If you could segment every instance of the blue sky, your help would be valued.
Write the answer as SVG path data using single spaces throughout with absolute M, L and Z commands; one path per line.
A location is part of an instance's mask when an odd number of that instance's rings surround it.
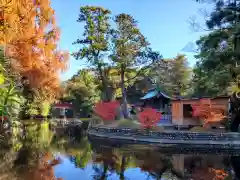
M 72 52 L 77 51 L 78 48 L 71 43 L 83 34 L 83 24 L 77 23 L 76 21 L 78 17 L 80 6 L 89 5 L 98 5 L 110 9 L 113 15 L 121 13 L 130 13 L 139 23 L 139 27 L 141 31 L 147 38 L 151 45 L 152 49 L 160 52 L 164 58 L 170 58 L 175 56 L 179 53 L 187 54 L 186 55 L 192 67 L 196 61 L 193 57 L 194 53 L 184 52 L 182 50 L 189 42 L 193 42 L 199 38 L 205 32 L 193 32 L 190 28 L 188 21 L 190 16 L 196 16 L 200 22 L 204 22 L 197 11 L 207 5 L 196 4 L 195 0 L 113 0 L 60 0 L 52 0 L 52 6 L 55 11 L 57 23 L 61 30 L 61 38 L 59 44 L 59 48 Z M 85 65 L 83 61 L 77 61 L 71 57 L 68 71 L 61 75 L 61 79 L 65 80 L 69 78 Z

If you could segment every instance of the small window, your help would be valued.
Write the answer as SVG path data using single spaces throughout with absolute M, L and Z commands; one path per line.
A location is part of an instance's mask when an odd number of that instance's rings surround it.
M 191 118 L 192 116 L 192 114 L 193 110 L 191 105 L 189 104 L 184 104 L 183 107 L 183 117 L 186 118 Z

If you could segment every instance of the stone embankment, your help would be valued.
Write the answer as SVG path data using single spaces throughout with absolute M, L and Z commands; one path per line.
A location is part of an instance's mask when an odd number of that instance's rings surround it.
M 91 138 L 102 138 L 117 142 L 118 141 L 124 142 L 128 144 L 149 144 L 162 147 L 191 147 L 204 149 L 205 148 L 229 149 L 230 150 L 240 150 L 240 133 L 231 133 L 209 132 L 199 132 L 177 131 L 158 132 L 154 131 L 146 131 L 138 129 L 120 128 L 99 127 L 95 126 L 91 126 L 88 130 L 88 136 Z

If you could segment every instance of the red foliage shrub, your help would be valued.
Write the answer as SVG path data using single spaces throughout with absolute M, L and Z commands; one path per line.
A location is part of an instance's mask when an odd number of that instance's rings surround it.
M 117 108 L 119 108 L 120 104 L 118 101 L 113 101 L 109 102 L 100 102 L 95 105 L 94 112 L 104 120 L 114 120 L 116 116 L 117 112 Z
M 138 113 L 138 117 L 142 126 L 143 127 L 148 129 L 153 127 L 157 125 L 158 122 L 161 118 L 161 113 L 156 111 L 155 109 L 149 108 L 145 108 L 142 112 Z

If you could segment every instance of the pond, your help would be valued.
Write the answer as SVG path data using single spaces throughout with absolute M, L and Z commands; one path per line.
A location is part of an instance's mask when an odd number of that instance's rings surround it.
M 11 145 L 8 145 L 1 148 L 0 159 L 1 157 L 0 179 L 48 180 L 60 179 L 69 180 L 77 180 L 81 179 L 86 180 L 124 180 L 152 180 L 156 179 L 163 180 L 185 179 L 204 180 L 229 180 L 235 177 L 240 178 L 240 156 L 235 152 L 217 152 L 213 150 L 206 152 L 179 150 L 172 148 L 159 149 L 151 145 L 146 146 L 140 145 L 127 145 L 115 143 L 110 145 L 106 140 L 94 139 L 89 140 L 84 131 L 80 137 L 73 137 L 66 133 L 52 133 L 46 124 L 42 124 L 36 128 L 28 127 L 23 138 L 13 137 L 9 140 Z

